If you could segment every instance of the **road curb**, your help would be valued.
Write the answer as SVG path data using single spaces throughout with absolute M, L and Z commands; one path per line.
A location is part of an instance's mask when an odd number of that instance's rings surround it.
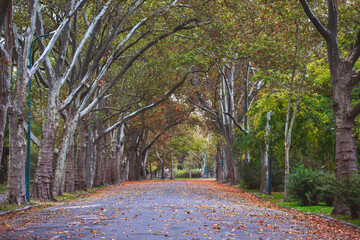
M 0 212 L 0 216 L 3 216 L 14 212 L 18 212 L 31 209 L 32 208 L 41 206 L 38 204 L 35 205 L 30 205 L 20 209 L 10 210 L 4 212 Z

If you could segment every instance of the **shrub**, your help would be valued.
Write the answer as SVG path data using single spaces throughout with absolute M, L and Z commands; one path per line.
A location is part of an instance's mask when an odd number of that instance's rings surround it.
M 360 196 L 360 175 L 355 175 L 349 178 L 344 178 L 336 179 L 334 176 L 324 179 L 325 185 L 320 189 L 328 194 L 326 196 L 336 197 L 342 200 L 349 208 L 352 218 L 359 218 Z
M 174 173 L 174 177 L 177 178 L 189 178 L 189 173 L 188 169 L 185 169 L 181 170 L 175 170 Z M 193 169 L 191 171 L 192 178 L 201 178 L 201 170 L 197 170 Z
M 297 201 L 304 206 L 317 205 L 319 201 L 319 198 L 321 191 L 319 188 L 321 183 L 319 176 L 321 173 L 317 170 L 308 169 L 303 166 L 305 165 L 301 165 L 296 169 L 289 175 L 288 193 L 290 200 Z

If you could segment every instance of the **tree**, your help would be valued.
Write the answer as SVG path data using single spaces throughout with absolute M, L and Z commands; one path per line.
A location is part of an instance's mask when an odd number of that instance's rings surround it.
M 336 147 L 336 163 L 335 172 L 338 179 L 342 177 L 350 179 L 353 174 L 358 174 L 356 148 L 354 135 L 355 119 L 360 113 L 360 103 L 352 104 L 351 94 L 353 89 L 357 86 L 360 81 L 360 70 L 354 69 L 354 65 L 358 60 L 360 56 L 360 31 L 351 33 L 353 44 L 350 45 L 347 53 L 344 58 L 342 56 L 341 47 L 338 42 L 338 38 L 339 32 L 338 28 L 339 20 L 339 14 L 338 1 L 334 0 L 328 0 L 328 7 L 327 26 L 326 28 L 313 11 L 306 0 L 299 0 L 306 14 L 317 30 L 326 41 L 328 60 L 331 78 L 331 82 L 333 93 L 333 111 L 335 123 Z M 344 211 L 344 205 L 338 202 L 333 209 L 333 214 L 342 214 Z M 356 2 L 339 1 L 340 5 L 351 7 L 356 7 Z M 359 27 L 359 22 L 354 22 L 353 28 Z
M 0 167 L 2 162 L 2 157 L 3 147 L 5 135 L 5 130 L 7 115 L 7 111 L 10 98 L 10 86 L 12 74 L 12 51 L 13 41 L 12 24 L 13 12 L 12 14 L 13 0 L 2 0 L 0 3 L 0 30 L 4 33 L 4 37 L 5 43 L 0 45 L 0 82 Z

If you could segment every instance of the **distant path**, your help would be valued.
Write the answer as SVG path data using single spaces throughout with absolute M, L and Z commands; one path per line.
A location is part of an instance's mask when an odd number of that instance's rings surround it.
M 347 226 L 338 226 L 330 221 L 314 217 L 300 216 L 272 208 L 248 194 L 234 188 L 211 181 L 198 181 L 148 181 L 129 183 L 93 194 L 85 198 L 43 210 L 24 214 L 0 223 L 0 239 L 126 239 L 224 239 L 320 239 L 329 237 L 333 238 L 346 239 Z

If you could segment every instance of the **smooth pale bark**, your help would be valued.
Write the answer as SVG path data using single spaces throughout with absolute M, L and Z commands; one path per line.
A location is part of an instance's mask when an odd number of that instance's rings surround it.
M 13 0 L 2 0 L 1 10 L 2 14 L 0 20 L 0 30 L 4 30 L 4 35 L 5 41 L 4 45 L 0 44 L 0 107 L 0 167 L 2 163 L 3 144 L 4 144 L 6 122 L 7 116 L 7 111 L 10 99 L 10 88 L 12 68 L 12 49 L 13 43 L 12 20 L 12 12 Z

